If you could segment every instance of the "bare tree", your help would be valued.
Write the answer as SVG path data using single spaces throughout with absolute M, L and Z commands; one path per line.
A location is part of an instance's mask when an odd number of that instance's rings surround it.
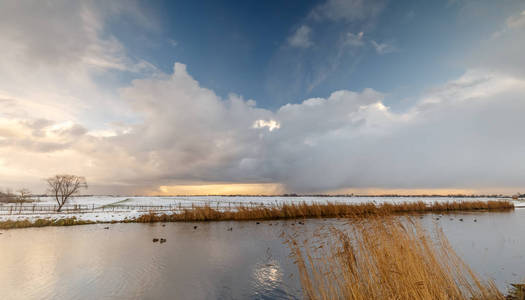
M 21 202 L 26 202 L 30 199 L 31 195 L 31 193 L 28 189 L 24 188 L 21 189 L 17 191 L 19 195 L 18 196 L 17 198 L 18 202 L 23 203 Z
M 54 194 L 56 200 L 58 204 L 57 212 L 60 212 L 63 206 L 72 195 L 76 194 L 83 188 L 87 188 L 87 183 L 85 178 L 81 176 L 71 175 L 56 175 L 53 177 L 47 178 L 46 180 L 49 185 L 49 191 Z

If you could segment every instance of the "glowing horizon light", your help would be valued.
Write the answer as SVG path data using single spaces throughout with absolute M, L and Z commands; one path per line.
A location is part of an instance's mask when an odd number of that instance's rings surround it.
M 159 190 L 163 195 L 235 195 L 233 194 L 242 195 L 275 195 L 284 193 L 285 189 L 283 185 L 279 183 L 196 183 L 192 184 L 168 185 L 159 186 L 158 190 L 149 194 L 158 194 Z

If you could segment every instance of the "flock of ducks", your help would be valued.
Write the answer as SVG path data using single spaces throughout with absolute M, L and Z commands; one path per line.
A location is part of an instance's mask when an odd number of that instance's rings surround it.
M 167 242 L 167 239 L 165 238 L 153 238 L 152 241 L 153 243 L 157 243 L 158 242 L 161 244 Z M 229 227 L 228 229 L 227 227 L 227 231 L 233 231 L 233 227 Z M 192 227 L 194 228 L 192 229 L 197 230 L 198 228 L 198 226 L 196 225 Z M 298 223 L 302 225 L 304 225 L 304 222 L 300 221 Z M 258 225 L 261 223 L 258 221 L 257 220 L 256 225 Z M 167 225 L 163 224 L 160 226 L 164 227 Z M 109 229 L 109 227 L 104 227 L 104 229 Z M 295 223 L 290 224 L 293 225 L 295 225 Z M 272 224 L 270 223 L 269 225 L 271 226 Z
M 437 216 L 439 217 L 433 218 L 434 219 L 438 221 L 444 216 L 442 215 Z M 461 222 L 462 222 L 465 220 L 462 218 L 457 219 Z M 472 220 L 475 222 L 477 222 L 477 219 L 475 218 Z M 450 221 L 452 221 L 455 219 L 453 218 L 449 218 Z M 420 219 L 422 219 L 425 217 L 421 216 L 420 215 Z
M 166 238 L 153 238 L 152 241 L 153 243 L 157 243 L 158 242 L 161 244 L 168 242 Z M 297 223 L 301 225 L 305 225 L 306 224 L 302 221 L 298 221 Z M 443 215 L 439 215 L 439 216 L 434 219 L 436 220 L 440 220 L 441 217 L 443 217 Z M 233 231 L 233 227 L 229 227 L 228 229 L 227 227 L 227 231 Z M 195 225 L 193 227 L 194 230 L 197 230 L 199 226 Z M 461 222 L 465 221 L 462 218 L 457 219 Z M 258 221 L 257 220 L 256 225 L 258 225 L 261 223 Z M 164 227 L 167 225 L 163 224 L 160 226 Z M 477 218 L 472 221 L 477 222 Z M 109 227 L 104 227 L 104 229 L 109 229 Z M 296 225 L 294 224 L 296 223 L 291 223 L 292 226 Z M 454 218 L 450 218 L 451 221 L 455 219 Z M 423 215 L 419 218 L 423 219 Z M 269 223 L 270 227 L 272 224 L 273 223 Z

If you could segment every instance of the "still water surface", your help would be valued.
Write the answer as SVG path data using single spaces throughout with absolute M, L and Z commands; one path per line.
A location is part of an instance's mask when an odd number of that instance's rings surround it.
M 297 270 L 281 237 L 281 232 L 312 231 L 327 223 L 343 226 L 344 220 L 328 220 L 317 219 L 306 221 L 303 227 L 293 221 L 230 222 L 146 224 L 102 224 L 68 227 L 33 228 L 1 231 L 0 240 L 0 299 L 282 299 L 302 298 Z M 517 282 L 525 278 L 525 209 L 517 209 L 513 212 L 499 213 L 474 213 L 445 215 L 437 220 L 438 215 L 426 214 L 421 221 L 426 227 L 433 228 L 436 223 L 441 226 L 452 245 L 463 259 L 483 278 L 493 278 L 501 289 L 505 290 L 509 283 Z M 161 244 L 152 242 L 152 238 L 167 238 L 167 243 Z

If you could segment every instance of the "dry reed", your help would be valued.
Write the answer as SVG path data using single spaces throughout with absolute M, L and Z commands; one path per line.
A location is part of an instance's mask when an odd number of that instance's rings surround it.
M 381 204 L 367 203 L 352 204 L 344 203 L 317 203 L 281 204 L 273 206 L 257 206 L 253 207 L 239 206 L 232 209 L 220 210 L 214 209 L 209 206 L 197 207 L 182 210 L 178 212 L 170 214 L 159 214 L 151 212 L 128 222 L 138 222 L 142 223 L 157 222 L 179 222 L 204 221 L 249 220 L 263 220 L 286 219 L 309 218 L 336 218 L 351 217 L 384 216 L 401 213 L 413 213 L 436 212 L 443 213 L 457 211 L 500 210 L 511 210 L 515 208 L 511 201 L 501 200 L 503 201 L 476 201 L 454 202 L 436 202 L 429 204 L 424 202 L 400 203 L 385 203 Z
M 59 219 L 38 219 L 32 222 L 28 220 L 19 220 L 13 221 L 9 220 L 0 222 L 0 229 L 11 229 L 20 228 L 35 227 L 58 226 L 68 226 L 79 225 L 92 224 L 96 223 L 92 221 L 80 220 L 74 217 L 69 218 Z
M 353 221 L 347 230 L 333 227 L 319 231 L 313 238 L 299 242 L 297 237 L 290 237 L 287 241 L 298 268 L 305 299 L 318 299 L 505 299 L 492 281 L 482 282 L 477 276 L 455 253 L 441 230 L 437 230 L 437 237 L 433 240 L 418 223 L 410 218 L 406 219 L 390 217 L 373 217 Z

